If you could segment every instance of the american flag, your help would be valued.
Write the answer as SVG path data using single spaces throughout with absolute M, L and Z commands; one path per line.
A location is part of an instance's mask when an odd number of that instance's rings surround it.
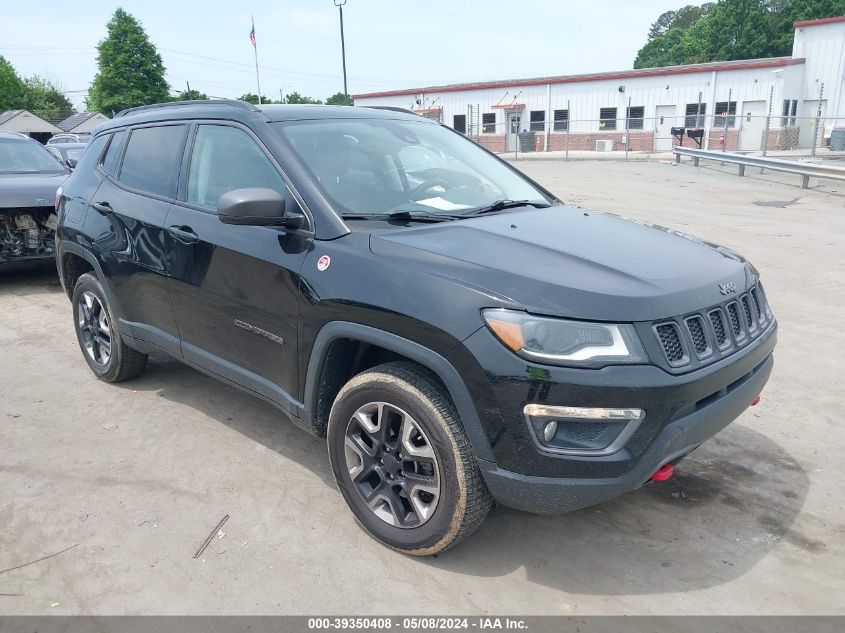
M 254 47 L 257 47 L 255 34 L 254 19 L 252 22 L 252 26 L 251 30 L 249 34 L 249 38 L 251 42 Z

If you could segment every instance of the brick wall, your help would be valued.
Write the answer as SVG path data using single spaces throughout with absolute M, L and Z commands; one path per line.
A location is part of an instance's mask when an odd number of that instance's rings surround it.
M 709 132 L 708 139 L 709 145 L 706 145 L 710 150 L 719 151 L 723 149 L 721 141 L 725 130 L 722 128 L 711 128 Z M 736 151 L 739 146 L 739 129 L 733 128 L 728 128 L 727 133 L 725 150 L 730 151 Z M 688 146 L 692 146 L 691 139 Z M 684 144 L 687 147 L 687 138 Z
M 594 151 L 596 141 L 603 140 L 613 140 L 613 150 L 624 150 L 625 146 L 622 142 L 622 137 L 627 133 L 619 130 L 618 132 L 575 133 L 568 134 L 557 132 L 550 133 L 548 149 L 552 151 L 562 151 L 567 149 L 574 150 L 587 150 Z M 633 151 L 653 151 L 654 143 L 654 131 L 633 131 L 627 132 L 629 143 L 628 150 Z M 538 148 L 542 150 L 543 140 L 541 135 L 538 142 Z
M 506 150 L 506 135 L 502 134 L 480 134 L 477 139 L 478 144 L 495 153 L 504 153 Z

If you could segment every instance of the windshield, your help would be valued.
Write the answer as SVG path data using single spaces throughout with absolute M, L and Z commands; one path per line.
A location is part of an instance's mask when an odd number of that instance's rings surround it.
M 0 173 L 38 173 L 42 172 L 55 173 L 64 173 L 63 169 L 46 149 L 36 142 L 23 139 L 0 139 Z
M 429 214 L 459 214 L 485 207 L 502 200 L 516 200 L 545 205 L 550 202 L 539 190 L 472 142 L 441 126 L 419 121 L 368 119 L 327 119 L 275 123 L 276 129 L 290 144 L 340 214 L 387 214 L 399 211 Z

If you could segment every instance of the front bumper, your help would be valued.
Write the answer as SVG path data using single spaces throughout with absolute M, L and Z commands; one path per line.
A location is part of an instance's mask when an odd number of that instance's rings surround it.
M 661 431 L 632 469 L 622 476 L 609 478 L 558 478 L 530 476 L 499 469 L 493 462 L 479 461 L 483 477 L 494 498 L 503 505 L 535 513 L 550 514 L 574 510 L 599 503 L 636 489 L 645 484 L 659 467 L 667 463 L 676 461 L 716 434 L 741 414 L 761 391 L 769 378 L 773 365 L 773 358 L 770 354 L 755 370 L 726 394 L 706 407 L 672 422 Z
M 772 353 L 776 340 L 776 322 L 751 345 L 721 362 L 682 376 L 672 375 L 654 366 L 609 367 L 602 370 L 534 367 L 509 352 L 482 329 L 463 343 L 474 360 L 463 359 L 458 370 L 465 376 L 472 373 L 473 360 L 483 369 L 484 379 L 473 378 L 471 388 L 496 461 L 479 460 L 480 469 L 494 498 L 503 505 L 539 513 L 557 513 L 596 504 L 640 487 L 664 464 L 677 461 L 737 418 L 763 390 L 773 367 Z M 530 402 L 585 407 L 637 407 L 647 411 L 642 424 L 620 450 L 611 455 L 593 456 L 554 455 L 540 449 L 531 437 L 521 409 Z

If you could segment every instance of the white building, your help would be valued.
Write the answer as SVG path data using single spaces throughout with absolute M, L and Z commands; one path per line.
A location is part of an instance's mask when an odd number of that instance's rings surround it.
M 58 127 L 27 110 L 10 110 L 0 114 L 0 130 L 16 132 L 24 134 L 44 143 L 52 136 L 62 131 Z
M 77 113 L 69 117 L 57 124 L 64 132 L 77 134 L 90 133 L 99 125 L 109 120 L 109 118 L 98 112 L 84 112 Z
M 761 149 L 764 135 L 769 148 L 789 149 L 823 144 L 835 125 L 845 126 L 845 16 L 796 22 L 792 56 L 589 74 L 449 85 L 353 95 L 355 104 L 408 108 L 466 133 L 494 151 L 512 151 L 517 143 L 517 132 L 533 130 L 535 150 L 597 149 L 597 141 L 609 149 L 668 150 L 675 142 L 671 128 L 701 129 L 702 147 L 748 150 Z M 817 129 L 816 120 L 820 111 L 822 119 Z M 685 146 L 693 143 L 687 136 Z

